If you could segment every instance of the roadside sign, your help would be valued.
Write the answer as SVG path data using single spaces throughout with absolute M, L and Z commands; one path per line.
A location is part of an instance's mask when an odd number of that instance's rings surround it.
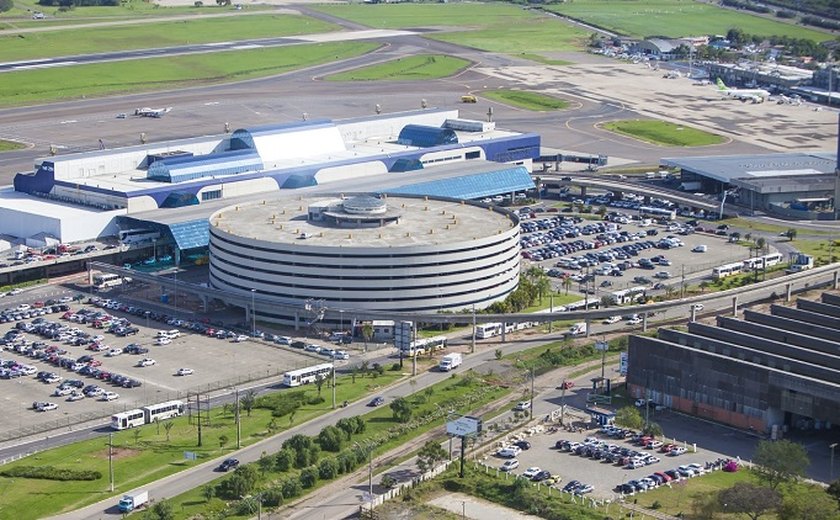
M 595 349 L 598 351 L 607 351 L 609 347 L 608 343 L 604 341 L 595 341 Z
M 197 457 L 195 452 L 184 451 L 184 459 L 187 460 L 197 460 Z

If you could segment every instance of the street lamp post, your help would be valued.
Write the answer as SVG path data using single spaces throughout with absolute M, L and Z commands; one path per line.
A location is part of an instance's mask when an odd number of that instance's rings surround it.
M 252 336 L 256 336 L 256 318 L 255 301 L 255 297 L 256 289 L 252 288 L 251 291 L 251 300 L 252 306 L 251 304 L 252 324 Z
M 838 445 L 838 443 L 833 443 L 829 445 L 831 457 L 830 455 L 830 482 L 833 482 L 834 478 L 833 468 L 834 464 L 834 453 L 835 449 Z

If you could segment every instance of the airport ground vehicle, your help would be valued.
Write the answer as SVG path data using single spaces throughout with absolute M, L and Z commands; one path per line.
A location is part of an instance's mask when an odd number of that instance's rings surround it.
M 125 494 L 120 500 L 118 504 L 118 508 L 121 513 L 128 513 L 141 507 L 149 501 L 148 491 L 144 490 Z
M 444 356 L 441 360 L 438 367 L 441 371 L 450 371 L 456 368 L 462 364 L 463 358 L 460 353 L 451 353 Z

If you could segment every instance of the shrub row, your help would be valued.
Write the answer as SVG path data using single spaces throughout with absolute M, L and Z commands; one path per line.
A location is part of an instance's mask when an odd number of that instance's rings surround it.
M 100 471 L 62 469 L 51 466 L 18 466 L 0 471 L 0 476 L 16 478 L 26 478 L 65 481 L 89 481 L 101 479 L 102 475 Z

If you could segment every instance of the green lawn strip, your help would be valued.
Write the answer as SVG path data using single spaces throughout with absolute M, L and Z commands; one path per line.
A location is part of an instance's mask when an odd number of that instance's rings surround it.
M 234 449 L 236 435 L 233 415 L 229 408 L 217 408 L 212 411 L 210 425 L 202 427 L 203 447 L 197 447 L 197 426 L 184 417 L 175 420 L 167 443 L 164 426 L 151 425 L 114 433 L 115 456 L 114 461 L 116 492 L 108 493 L 108 464 L 107 437 L 101 437 L 45 451 L 4 466 L 8 468 L 18 466 L 54 466 L 59 468 L 96 470 L 102 473 L 102 478 L 94 481 L 58 481 L 0 477 L 0 488 L 3 492 L 5 506 L 0 505 L 0 519 L 13 507 L 17 518 L 41 518 L 87 505 L 178 472 L 208 459 L 218 457 Z M 337 402 L 353 401 L 401 378 L 401 374 L 386 372 L 378 377 L 357 377 L 355 385 L 349 376 L 338 377 L 336 389 Z M 273 419 L 269 410 L 254 409 L 250 415 L 242 413 L 241 427 L 242 445 L 247 446 L 263 439 L 268 435 L 268 426 Z M 277 432 L 331 411 L 331 388 L 321 388 L 325 403 L 314 405 L 305 405 L 295 413 L 293 423 L 286 417 L 275 421 Z M 184 451 L 196 452 L 198 462 L 184 461 Z M 306 387 L 308 395 L 314 396 L 318 391 L 314 386 Z M 222 446 L 220 439 L 224 436 L 229 440 Z
M 116 26 L 92 27 L 69 30 L 4 35 L 0 32 L 0 61 L 8 61 L 103 52 L 217 42 L 327 32 L 338 30 L 337 26 L 305 16 L 293 15 L 266 14 L 237 17 L 202 18 Z M 138 67 L 136 62 L 132 62 L 134 67 L 145 71 L 147 67 Z
M 324 79 L 332 81 L 396 81 L 437 79 L 453 76 L 469 65 L 469 61 L 463 59 L 442 55 L 418 55 L 405 57 L 370 66 L 352 70 L 328 76 Z
M 31 19 L 31 12 L 25 10 L 44 12 L 47 18 L 40 20 L 31 20 L 39 24 L 56 20 L 71 22 L 77 19 L 91 19 L 102 18 L 111 19 L 120 17 L 127 18 L 169 16 L 180 16 L 192 14 L 204 14 L 233 12 L 233 8 L 229 6 L 220 7 L 214 2 L 205 2 L 203 7 L 195 7 L 194 5 L 165 7 L 155 3 L 142 0 L 121 0 L 118 6 L 74 6 L 69 9 L 63 9 L 57 6 L 43 6 L 32 0 L 15 0 L 15 9 L 1 17 L 9 21 L 14 21 L 16 16 L 21 17 L 25 20 Z M 250 5 L 242 8 L 250 10 L 271 8 L 267 6 Z
M 720 221 L 720 223 L 725 223 L 732 227 L 738 228 L 743 234 L 745 230 L 751 230 L 771 233 L 778 236 L 781 233 L 786 231 L 792 227 L 797 228 L 796 223 L 792 222 L 787 225 L 783 223 L 779 224 L 761 221 L 755 221 L 743 218 L 728 218 Z M 834 231 L 806 229 L 800 229 L 800 234 L 817 235 L 830 235 L 835 236 L 838 234 Z M 797 239 L 794 244 L 798 243 Z
M 136 61 L 130 61 L 74 66 L 71 73 L 67 68 L 32 70 L 5 73 L 3 77 L 8 80 L 0 83 L 0 106 L 39 104 L 60 100 L 109 95 L 129 92 L 133 93 L 270 76 L 289 71 L 353 57 L 372 51 L 378 45 L 364 42 L 338 42 L 318 44 L 298 45 L 281 48 L 269 48 L 144 60 L 141 68 Z
M 739 482 L 748 482 L 754 484 L 759 484 L 757 477 L 751 472 L 742 468 L 741 470 L 733 473 L 717 471 L 698 477 L 682 480 L 676 484 L 672 484 L 671 488 L 661 487 L 639 495 L 636 498 L 640 506 L 650 508 L 656 501 L 662 507 L 658 510 L 671 515 L 675 515 L 681 512 L 688 514 L 693 510 L 692 505 L 700 496 L 731 487 Z M 737 515 L 716 515 L 715 518 L 736 519 Z M 768 519 L 772 516 L 762 516 L 762 518 Z
M 440 427 L 444 423 L 448 409 L 461 413 L 466 413 L 498 399 L 511 390 L 507 388 L 487 385 L 475 375 L 457 375 L 430 387 L 415 393 L 407 398 L 412 404 L 413 420 L 406 424 L 396 422 L 388 405 L 381 407 L 361 416 L 367 425 L 364 433 L 353 435 L 351 439 L 343 443 L 342 449 L 350 448 L 354 444 L 365 445 L 371 443 L 376 446 L 373 452 L 373 459 L 405 443 L 409 439 Z M 194 518 L 198 515 L 217 514 L 224 503 L 217 498 L 207 501 L 202 487 L 171 498 L 177 519 Z M 262 474 L 256 488 L 264 490 L 286 478 L 297 478 L 301 470 L 278 471 L 273 469 Z M 238 511 L 237 504 L 230 504 L 225 508 L 225 518 L 252 518 L 254 512 Z M 286 497 L 286 502 L 302 497 L 330 481 L 319 479 L 314 487 L 303 490 L 302 494 L 295 497 Z M 322 460 L 339 454 L 321 451 L 316 466 Z M 468 405 L 460 406 L 452 404 L 465 399 L 472 400 Z M 433 414 L 429 421 L 417 419 L 427 414 Z
M 325 5 L 313 6 L 314 9 L 376 28 L 399 29 L 409 29 L 421 27 L 442 28 L 452 32 L 425 33 L 426 37 L 488 51 L 510 54 L 555 51 L 580 50 L 584 48 L 589 32 L 552 17 L 526 10 L 514 5 L 499 3 L 452 3 L 448 4 L 353 5 Z
M 548 58 L 543 55 L 525 52 L 521 52 L 518 57 L 526 59 L 547 65 L 561 66 L 572 65 L 575 63 L 567 60 L 565 60 Z
M 651 120 L 625 120 L 605 123 L 601 125 L 604 129 L 657 145 L 666 146 L 680 146 L 689 147 L 719 144 L 725 141 L 723 137 L 700 130 L 685 126 L 663 121 Z
M 549 111 L 566 109 L 570 106 L 569 102 L 565 100 L 556 98 L 539 93 L 515 90 L 488 90 L 481 92 L 482 97 L 485 97 L 520 108 L 535 111 Z
M 624 35 L 642 38 L 656 35 L 675 38 L 703 34 L 726 34 L 731 28 L 739 28 L 748 34 L 766 36 L 784 36 L 822 41 L 832 39 L 833 35 L 792 24 L 729 9 L 722 9 L 713 4 L 675 0 L 636 0 L 632 2 L 613 2 L 605 0 L 576 0 L 560 4 L 545 5 L 545 9 L 559 13 Z
M 13 141 L 9 141 L 0 139 L 0 152 L 10 151 L 15 150 L 22 149 L 26 147 L 26 145 L 22 143 Z
M 515 367 L 525 370 L 534 370 L 536 374 L 542 374 L 560 366 L 572 366 L 591 361 L 600 359 L 602 354 L 594 349 L 595 338 L 590 341 L 582 344 L 574 345 L 567 341 L 559 341 L 535 347 L 506 355 L 502 359 L 512 361 Z M 608 355 L 626 350 L 628 342 L 627 335 L 607 341 L 609 347 Z

